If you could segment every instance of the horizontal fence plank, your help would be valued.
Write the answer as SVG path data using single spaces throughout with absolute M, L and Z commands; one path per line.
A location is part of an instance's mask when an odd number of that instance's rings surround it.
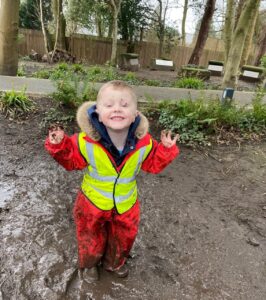
M 112 40 L 107 38 L 100 38 L 92 36 L 74 34 L 73 36 L 67 38 L 67 43 L 69 46 L 69 52 L 76 57 L 77 62 L 85 62 L 92 65 L 98 64 L 102 65 L 109 61 L 111 56 Z M 20 36 L 19 41 L 19 56 L 25 56 L 29 55 L 32 49 L 42 55 L 45 53 L 44 41 L 42 32 L 28 29 L 19 29 Z M 154 42 L 136 42 L 135 52 L 139 54 L 139 61 L 142 68 L 146 68 L 150 66 L 151 58 L 157 58 L 159 50 L 159 44 Z M 176 68 L 179 68 L 183 65 L 187 64 L 192 53 L 194 47 L 180 46 L 171 47 L 170 53 L 166 56 L 175 63 Z M 200 65 L 208 67 L 208 60 L 218 60 L 223 61 L 224 54 L 223 51 L 216 51 L 223 48 L 219 42 L 219 40 L 212 41 L 214 49 L 216 50 L 204 49 L 200 59 Z M 117 51 L 118 55 L 126 52 L 127 45 L 124 41 L 118 40 Z M 250 57 L 248 62 L 252 63 L 252 57 Z

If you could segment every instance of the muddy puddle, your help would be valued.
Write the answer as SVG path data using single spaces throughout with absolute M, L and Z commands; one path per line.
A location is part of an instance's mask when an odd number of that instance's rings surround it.
M 1 136 L 0 157 L 0 299 L 22 300 L 26 299 L 43 300 L 62 300 L 91 299 L 122 300 L 127 299 L 202 300 L 239 299 L 266 300 L 266 143 L 236 147 L 223 147 L 211 149 L 211 155 L 183 147 L 179 158 L 160 175 L 153 175 L 142 173 L 138 180 L 142 214 L 139 233 L 128 262 L 130 273 L 128 279 L 118 279 L 101 269 L 99 282 L 87 285 L 79 280 L 77 269 L 77 253 L 72 208 L 82 176 L 82 172 L 67 172 L 48 156 L 43 147 L 45 133 L 38 127 L 45 107 L 41 107 L 39 113 L 22 125 L 0 118 L 0 132 Z

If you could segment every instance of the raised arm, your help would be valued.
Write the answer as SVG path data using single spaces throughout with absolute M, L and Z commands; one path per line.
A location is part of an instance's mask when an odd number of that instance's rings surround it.
M 156 174 L 160 172 L 168 165 L 177 157 L 179 153 L 179 149 L 176 145 L 176 141 L 179 139 L 179 135 L 177 135 L 173 138 L 171 138 L 171 134 L 170 130 L 169 132 L 162 131 L 161 136 L 161 142 L 159 143 L 155 140 L 153 140 L 153 148 L 151 152 L 143 163 L 141 169 L 142 167 L 142 170 L 147 172 Z
M 80 170 L 86 167 L 87 163 L 79 151 L 78 142 L 78 136 L 77 134 L 70 137 L 65 134 L 63 130 L 59 127 L 56 127 L 49 130 L 49 134 L 45 141 L 45 148 L 54 159 L 68 171 L 75 170 Z

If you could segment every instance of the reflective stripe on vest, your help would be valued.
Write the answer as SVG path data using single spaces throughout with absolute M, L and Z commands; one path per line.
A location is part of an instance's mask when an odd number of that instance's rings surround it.
M 81 133 L 79 136 L 79 147 L 82 154 L 88 163 L 87 171 L 84 176 L 81 188 L 87 197 L 99 208 L 105 210 L 109 210 L 116 206 L 118 212 L 121 213 L 125 212 L 133 206 L 137 199 L 137 194 L 136 177 L 140 170 L 142 162 L 146 159 L 152 148 L 152 139 L 149 144 L 135 151 L 128 159 L 120 172 L 117 171 L 106 153 L 99 145 L 87 142 L 84 138 L 85 133 Z

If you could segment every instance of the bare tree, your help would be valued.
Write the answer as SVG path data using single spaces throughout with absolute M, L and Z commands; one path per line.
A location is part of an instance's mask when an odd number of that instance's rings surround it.
M 0 0 L 0 61 L 0 75 L 7 75 L 14 76 L 17 74 L 18 64 L 18 49 L 17 45 L 18 35 L 19 11 L 19 7 L 20 1 L 16 0 L 11 1 L 9 0 Z
M 197 65 L 199 64 L 199 60 L 206 42 L 208 35 L 209 29 L 214 11 L 215 9 L 216 0 L 207 0 L 203 17 L 202 19 L 200 28 L 196 43 L 193 51 L 188 63 Z
M 55 21 L 56 27 L 55 36 L 55 40 L 54 49 L 57 49 L 66 50 L 66 40 L 65 36 L 66 26 L 66 21 L 63 12 L 63 0 L 53 0 L 53 13 Z
M 235 2 L 235 5 L 237 5 L 236 10 L 234 24 L 234 30 L 235 30 L 239 19 L 244 5 L 247 0 L 241 0 L 237 1 L 233 1 Z M 236 3 L 237 2 L 239 3 Z
M 39 4 L 40 8 L 40 17 L 42 29 L 43 34 L 44 38 L 45 52 L 46 53 L 48 62 L 50 62 L 50 57 L 48 53 L 49 53 L 48 39 L 47 32 L 44 20 L 43 11 L 43 0 L 40 0 Z
M 185 27 L 187 14 L 188 8 L 188 0 L 184 0 L 183 14 L 182 21 L 182 30 L 181 28 L 182 34 L 181 32 L 182 36 L 181 35 L 182 42 L 182 46 L 185 46 L 186 44 L 186 34 Z
M 247 33 L 244 46 L 241 60 L 240 64 L 241 66 L 247 64 L 247 63 L 250 53 L 252 47 L 254 34 L 259 12 L 260 1 L 258 1 L 257 5 L 252 12 L 249 24 L 250 24 L 249 29 Z
M 122 0 L 105 0 L 106 2 L 110 7 L 112 11 L 112 16 L 113 20 L 112 27 L 112 44 L 111 61 L 111 65 L 115 66 L 116 65 L 117 55 L 117 41 L 118 23 L 118 15 L 120 11 L 121 3 Z
M 161 0 L 157 0 L 159 5 L 158 10 L 157 16 L 158 28 L 158 32 L 157 30 L 159 41 L 159 57 L 162 57 L 163 53 L 163 48 L 165 33 L 165 18 L 167 10 L 168 10 L 169 0 L 166 0 L 165 6 L 163 5 L 163 1 Z
M 237 79 L 238 71 L 243 50 L 245 40 L 247 33 L 249 29 L 250 20 L 253 12 L 256 8 L 260 0 L 246 0 L 238 22 L 235 30 L 233 36 L 231 46 L 229 52 L 228 59 L 225 67 L 225 71 L 223 79 L 223 87 L 235 87 L 237 83 Z
M 225 65 L 227 61 L 230 48 L 233 34 L 234 28 L 234 23 L 235 5 L 234 0 L 227 0 L 226 13 L 225 17 L 224 32 L 224 46 L 225 50 L 224 53 L 224 57 Z

